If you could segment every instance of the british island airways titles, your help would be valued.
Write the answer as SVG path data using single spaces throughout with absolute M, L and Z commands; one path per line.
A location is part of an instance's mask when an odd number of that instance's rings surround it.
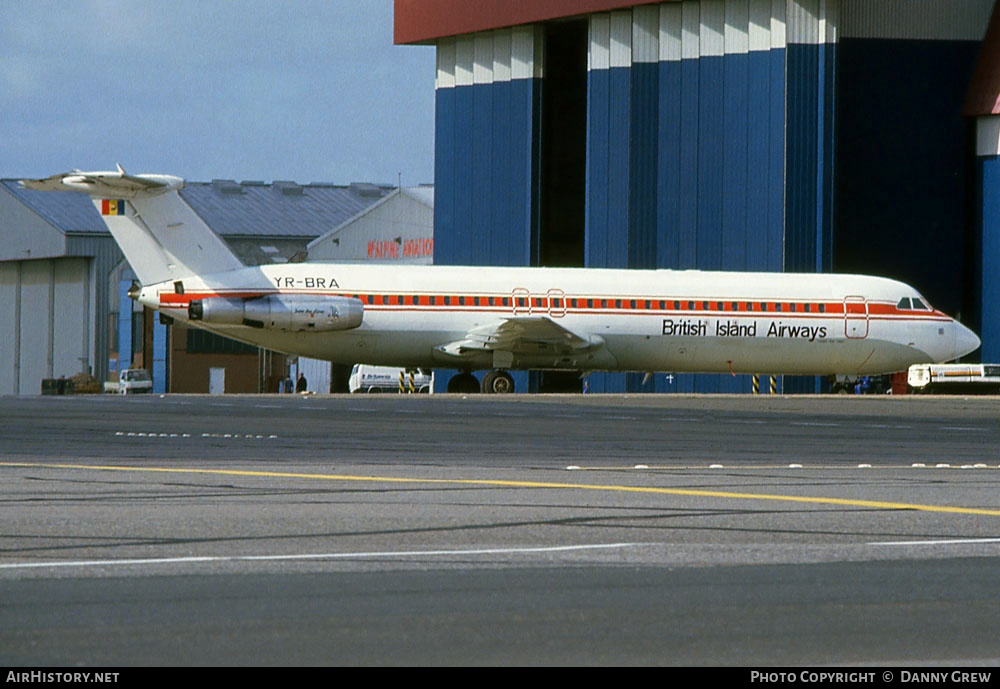
M 788 325 L 778 321 L 770 321 L 765 333 L 762 328 L 763 337 L 794 338 L 806 339 L 811 342 L 817 339 L 825 339 L 827 335 L 827 326 Z M 690 319 L 662 319 L 662 334 L 666 336 L 695 337 L 709 337 L 709 321 Z M 758 321 L 744 323 L 734 320 L 717 320 L 712 337 L 758 337 Z

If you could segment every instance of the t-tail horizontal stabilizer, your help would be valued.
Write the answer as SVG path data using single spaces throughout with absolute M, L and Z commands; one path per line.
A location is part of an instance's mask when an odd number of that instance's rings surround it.
M 140 281 L 144 285 L 201 274 L 217 273 L 244 267 L 240 261 L 178 194 L 185 181 L 179 177 L 151 174 L 129 175 L 119 166 L 114 172 L 84 172 L 77 170 L 37 180 L 24 180 L 20 183 L 27 188 L 42 191 L 74 191 L 88 193 Z
M 36 180 L 22 180 L 22 185 L 28 188 L 41 191 L 81 191 L 97 198 L 110 199 L 131 199 L 141 196 L 155 195 L 183 188 L 184 180 L 176 176 L 147 174 L 143 175 L 129 175 L 119 165 L 115 172 L 85 172 L 77 170 Z

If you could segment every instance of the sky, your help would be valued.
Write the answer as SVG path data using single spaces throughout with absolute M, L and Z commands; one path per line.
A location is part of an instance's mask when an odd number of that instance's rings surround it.
M 430 46 L 394 46 L 392 0 L 76 0 L 0 0 L 0 177 L 42 177 L 72 169 L 109 170 L 119 163 L 130 173 L 166 173 L 201 182 L 216 179 L 347 183 L 361 181 L 408 185 L 433 182 L 434 90 L 435 54 Z

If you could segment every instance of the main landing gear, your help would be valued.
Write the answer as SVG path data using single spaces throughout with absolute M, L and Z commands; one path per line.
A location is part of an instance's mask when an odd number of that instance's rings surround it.
M 514 381 L 510 374 L 503 370 L 494 370 L 486 374 L 483 379 L 481 385 L 481 389 L 483 393 L 508 394 L 514 392 Z
M 496 370 L 488 372 L 484 377 L 481 384 L 471 372 L 464 371 L 452 377 L 449 381 L 447 387 L 447 393 L 453 393 L 469 394 L 480 392 L 490 394 L 508 394 L 514 392 L 514 381 L 510 374 L 503 370 Z

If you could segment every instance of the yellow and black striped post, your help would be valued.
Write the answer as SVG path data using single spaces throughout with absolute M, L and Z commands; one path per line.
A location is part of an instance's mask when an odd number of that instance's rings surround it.
M 770 394 L 773 395 L 777 394 L 777 376 L 773 374 L 770 377 Z
M 404 391 L 404 371 L 401 370 L 399 374 L 398 391 L 401 395 Z
M 415 385 L 414 381 L 415 377 L 414 371 L 410 370 L 409 373 L 409 382 L 408 393 L 412 394 L 415 393 Z
M 752 377 L 752 394 L 757 395 L 759 394 L 759 375 L 755 373 Z

